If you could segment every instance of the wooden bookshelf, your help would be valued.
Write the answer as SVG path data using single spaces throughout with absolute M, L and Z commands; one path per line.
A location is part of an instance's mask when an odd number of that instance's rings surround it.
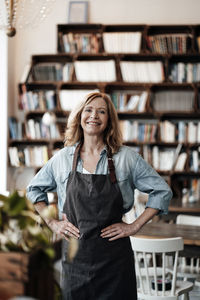
M 96 90 L 107 93 L 111 96 L 123 128 L 128 128 L 133 134 L 137 130 L 136 134 L 131 136 L 124 132 L 125 139 L 124 144 L 134 147 L 148 160 L 167 181 L 171 186 L 174 192 L 175 203 L 182 205 L 183 191 L 187 190 L 189 196 L 188 201 L 195 202 L 193 196 L 198 194 L 193 189 L 200 189 L 199 175 L 200 171 L 200 35 L 200 25 L 171 25 L 119 24 L 114 25 L 106 24 L 58 24 L 57 29 L 57 54 L 33 55 L 30 72 L 25 82 L 19 84 L 19 109 L 24 109 L 24 128 L 21 139 L 9 139 L 9 146 L 21 149 L 34 146 L 47 145 L 49 158 L 58 149 L 63 146 L 63 134 L 66 120 L 69 113 L 78 98 L 83 96 L 86 92 Z M 27 134 L 27 124 L 30 119 L 41 124 L 41 119 L 46 111 L 55 116 L 60 136 L 33 138 Z M 160 158 L 165 158 L 169 165 L 161 166 L 154 162 Z M 178 166 L 173 162 L 168 162 L 183 154 Z M 183 144 L 178 154 L 176 153 L 179 143 Z M 54 98 L 47 99 L 49 95 Z

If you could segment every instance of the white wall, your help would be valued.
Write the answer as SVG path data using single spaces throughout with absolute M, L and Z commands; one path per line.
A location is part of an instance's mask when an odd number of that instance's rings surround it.
M 7 71 L 8 65 L 7 42 L 7 38 L 4 32 L 0 32 L 0 99 L 1 103 L 0 116 L 0 156 L 1 160 L 0 175 L 0 193 L 4 194 L 7 188 L 6 188 L 7 166 L 7 95 L 8 97 L 7 92 L 8 76 Z
M 90 23 L 119 24 L 176 24 L 200 24 L 200 0 L 117 0 L 89 0 L 89 19 Z M 22 75 L 25 64 L 31 60 L 31 55 L 35 54 L 52 53 L 56 53 L 56 24 L 61 24 L 67 22 L 69 0 L 55 0 L 55 3 L 50 14 L 42 24 L 38 24 L 37 28 L 31 29 L 20 30 L 15 37 L 9 40 L 9 52 L 8 56 L 9 60 L 9 68 L 8 72 L 9 76 L 9 85 L 8 89 L 9 93 L 9 104 L 8 109 L 9 115 L 17 114 L 17 104 L 18 100 L 17 85 L 19 82 Z M 15 175 L 19 183 L 24 181 L 16 173 Z M 10 184 L 13 181 L 9 179 Z

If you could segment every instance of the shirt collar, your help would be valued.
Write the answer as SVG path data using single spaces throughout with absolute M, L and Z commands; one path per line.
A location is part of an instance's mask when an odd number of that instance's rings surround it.
M 77 143 L 76 143 L 72 146 L 70 148 L 69 153 L 70 155 L 74 155 L 75 150 L 77 146 L 79 143 L 78 141 Z M 108 152 L 108 148 L 107 145 L 105 145 L 100 154 L 101 156 Z

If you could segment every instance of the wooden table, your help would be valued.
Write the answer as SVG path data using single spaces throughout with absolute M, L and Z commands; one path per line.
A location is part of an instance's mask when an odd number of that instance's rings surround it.
M 200 246 L 200 227 L 198 226 L 179 225 L 175 224 L 171 224 L 159 222 L 155 223 L 156 222 L 152 222 L 145 225 L 144 226 L 136 235 L 136 237 L 151 238 L 165 238 L 178 237 L 182 237 L 184 241 L 184 245 L 196 246 Z M 200 254 L 200 248 L 199 250 L 199 256 Z

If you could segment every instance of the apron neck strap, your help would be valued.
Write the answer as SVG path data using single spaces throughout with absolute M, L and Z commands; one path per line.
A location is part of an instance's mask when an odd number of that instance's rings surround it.
M 112 156 L 112 152 L 109 146 L 108 147 L 108 153 L 107 151 L 108 155 L 108 165 L 110 177 L 112 183 L 118 182 L 117 181 L 116 179 L 115 168 Z
M 77 146 L 74 153 L 73 163 L 72 167 L 72 171 L 76 171 L 77 166 L 78 156 L 82 143 L 80 142 Z
M 112 183 L 114 183 L 118 180 L 116 180 L 115 167 L 113 162 L 112 153 L 109 147 L 108 148 L 108 153 L 107 151 L 108 155 L 107 153 L 108 159 L 108 166 L 110 178 Z M 72 167 L 72 171 L 75 171 L 77 167 L 78 156 L 80 149 L 82 145 L 82 143 L 79 143 L 76 148 L 74 154 L 73 164 Z

